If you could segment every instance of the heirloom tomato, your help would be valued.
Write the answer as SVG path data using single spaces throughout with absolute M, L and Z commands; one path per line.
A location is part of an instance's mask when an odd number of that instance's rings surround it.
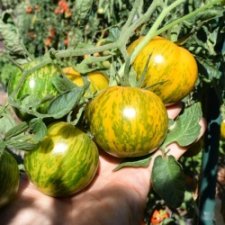
M 101 92 L 91 101 L 87 107 L 86 114 L 87 120 L 89 124 L 91 132 L 96 142 L 102 149 L 111 154 L 118 157 L 134 157 L 146 155 L 155 150 L 163 141 L 167 133 L 168 125 L 168 118 L 166 109 L 163 103 L 159 97 L 150 91 L 134 87 L 111 86 Z
M 39 112 L 46 113 L 51 102 L 52 101 L 46 101 L 46 99 L 50 97 L 54 97 L 58 95 L 58 92 L 54 86 L 52 82 L 52 80 L 56 75 L 60 74 L 60 71 L 52 64 L 48 64 L 48 65 L 41 67 L 41 68 L 34 71 L 27 75 L 26 79 L 24 80 L 19 88 L 17 93 L 16 98 L 21 101 L 28 97 L 29 97 L 34 101 L 43 101 L 38 108 Z M 21 79 L 23 75 L 23 71 L 19 70 L 17 74 L 14 74 L 9 82 L 8 89 L 8 94 L 10 95 L 17 89 Z M 23 66 L 23 70 L 27 70 L 31 69 L 36 66 L 39 62 L 38 60 L 34 60 L 34 61 L 28 63 Z
M 25 169 L 30 179 L 37 187 L 41 191 L 49 196 L 58 197 L 64 197 L 72 195 L 89 185 L 97 172 L 99 157 L 97 146 L 87 134 L 74 126 L 65 122 L 55 122 L 49 126 L 47 136 L 40 143 L 36 149 L 25 154 L 24 161 Z
M 143 86 L 151 88 L 151 90 L 161 97 L 166 104 L 170 104 L 178 102 L 190 93 L 194 87 L 198 77 L 198 70 L 196 60 L 190 52 L 184 48 L 177 45 L 171 41 L 161 37 L 155 37 L 142 49 L 135 59 L 133 65 L 134 68 L 137 73 L 138 78 L 140 78 L 143 72 L 148 61 L 149 60 L 148 68 L 144 78 L 144 82 Z M 132 43 L 128 48 L 129 55 L 133 51 L 136 46 L 143 40 L 143 37 L 140 37 Z
M 13 155 L 5 150 L 0 157 L 0 208 L 6 205 L 12 201 L 15 197 L 17 193 L 19 186 L 19 182 L 20 178 L 18 166 L 17 162 Z
M 221 124 L 220 125 L 220 136 L 222 140 L 225 140 L 225 120 L 222 120 Z
M 95 71 L 93 72 L 89 72 L 86 77 L 87 77 L 87 79 L 90 83 L 89 89 L 87 90 L 86 95 L 87 96 L 88 96 L 106 88 L 109 86 L 109 81 L 107 76 L 101 72 L 99 71 Z M 63 69 L 63 73 L 75 84 L 79 86 L 83 86 L 84 83 L 81 74 L 71 67 L 67 67 Z

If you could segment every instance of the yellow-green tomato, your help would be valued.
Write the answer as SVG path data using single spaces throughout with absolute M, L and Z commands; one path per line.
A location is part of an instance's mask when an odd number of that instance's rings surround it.
M 56 197 L 64 197 L 72 195 L 84 189 L 93 180 L 98 168 L 99 156 L 97 147 L 90 137 L 84 132 L 72 125 L 65 122 L 56 122 L 49 126 L 47 135 L 36 149 L 26 154 L 24 160 L 25 169 L 31 181 L 45 194 Z
M 172 104 L 180 101 L 192 91 L 196 83 L 198 76 L 198 72 L 197 63 L 193 55 L 186 49 L 176 44 L 171 41 L 161 37 L 155 37 L 147 43 L 147 44 L 140 52 L 135 59 L 133 64 L 134 68 L 137 73 L 138 79 L 142 79 L 142 75 L 147 63 L 148 63 L 143 86 L 149 88 L 163 99 L 163 102 L 167 104 Z M 143 39 L 143 37 L 140 37 L 132 43 L 128 48 L 128 52 L 131 53 L 135 48 Z
M 163 141 L 167 133 L 168 125 L 168 118 L 166 109 L 161 99 L 151 91 L 133 87 L 111 86 L 104 90 L 91 101 L 87 108 L 86 115 L 90 126 L 90 130 L 95 140 L 100 147 L 107 152 L 115 156 L 123 158 L 126 157 L 137 157 L 146 155 L 158 148 Z

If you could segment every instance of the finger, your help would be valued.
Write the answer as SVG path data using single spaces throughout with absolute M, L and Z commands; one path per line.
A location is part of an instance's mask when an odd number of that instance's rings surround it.
M 179 114 L 182 110 L 183 109 L 183 105 L 181 102 L 173 105 L 166 106 L 167 110 L 168 116 L 170 119 L 175 119 Z

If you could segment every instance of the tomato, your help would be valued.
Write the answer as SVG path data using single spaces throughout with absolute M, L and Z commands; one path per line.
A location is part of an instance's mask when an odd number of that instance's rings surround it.
M 99 156 L 97 147 L 88 135 L 74 126 L 65 122 L 55 122 L 48 127 L 48 133 L 47 135 L 37 148 L 32 151 L 25 154 L 24 161 L 25 169 L 30 179 L 37 187 L 41 191 L 49 196 L 60 197 L 64 197 L 72 195 L 78 192 L 90 184 L 96 173 L 98 168 Z
M 28 97 L 32 98 L 34 102 L 38 101 L 42 101 L 47 98 L 52 97 L 58 96 L 58 92 L 54 86 L 52 82 L 53 77 L 59 74 L 60 74 L 60 72 L 54 65 L 50 64 L 47 65 L 35 71 L 28 75 L 22 84 L 20 88 L 16 97 L 20 100 L 24 100 Z M 18 73 L 13 76 L 10 81 L 8 87 L 8 95 L 12 95 L 13 91 L 15 91 L 19 83 L 22 76 L 23 75 L 21 70 L 19 70 Z M 46 113 L 51 101 L 43 101 L 45 102 L 41 103 L 39 109 L 38 107 L 39 112 Z M 28 70 L 33 68 L 33 67 L 39 63 L 39 60 L 35 60 L 31 62 L 24 65 L 24 70 Z
M 157 210 L 157 209 L 153 211 L 153 213 L 150 218 L 151 225 L 157 225 L 161 224 L 161 222 L 165 219 L 170 217 L 169 211 L 168 213 L 167 211 L 163 209 Z
M 111 154 L 118 157 L 132 157 L 143 156 L 155 150 L 163 141 L 166 135 L 168 127 L 168 120 L 166 108 L 160 98 L 151 91 L 133 87 L 111 86 L 101 92 L 91 101 L 87 107 L 86 112 L 87 121 L 89 122 L 90 130 L 96 142 L 102 149 Z
M 89 89 L 87 90 L 86 95 L 87 97 L 91 95 L 91 94 L 95 94 L 95 93 L 108 87 L 109 85 L 109 81 L 106 75 L 101 72 L 97 71 L 94 71 L 87 74 L 87 78 L 90 83 Z M 63 73 L 75 84 L 79 86 L 83 86 L 84 83 L 81 74 L 71 67 L 67 67 L 63 69 Z
M 220 125 L 220 136 L 222 140 L 225 140 L 225 120 L 222 120 L 221 124 Z
M 140 78 L 147 63 L 149 59 L 149 62 L 147 72 L 144 81 L 143 87 L 150 87 L 152 91 L 161 97 L 166 104 L 170 104 L 178 102 L 190 93 L 194 87 L 198 77 L 198 70 L 196 61 L 192 54 L 187 50 L 164 38 L 160 37 L 155 37 L 142 49 L 135 59 L 133 65 L 134 68 L 137 73 L 138 78 Z M 143 38 L 144 37 L 140 37 L 132 43 L 128 48 L 128 51 L 130 54 Z
M 15 197 L 17 193 L 19 186 L 20 177 L 19 172 L 18 166 L 17 162 L 11 153 L 10 153 L 5 150 L 1 156 L 0 157 L 0 204 L 0 208 L 10 203 Z

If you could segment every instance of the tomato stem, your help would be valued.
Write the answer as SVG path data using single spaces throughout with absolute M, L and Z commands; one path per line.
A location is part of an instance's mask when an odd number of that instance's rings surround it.
M 184 2 L 186 0 L 177 0 L 167 7 L 164 8 L 161 13 L 156 20 L 148 32 L 140 43 L 141 44 L 138 44 L 131 55 L 130 63 L 132 64 L 136 57 L 143 48 L 155 35 L 158 29 L 162 22 L 168 14 L 171 11 L 180 4 Z
M 168 30 L 174 26 L 197 15 L 201 12 L 212 7 L 213 6 L 217 3 L 219 2 L 217 0 L 213 0 L 212 2 L 207 3 L 199 8 L 198 8 L 190 13 L 188 13 L 188 14 L 173 21 L 164 26 L 156 31 L 155 35 L 158 35 Z

